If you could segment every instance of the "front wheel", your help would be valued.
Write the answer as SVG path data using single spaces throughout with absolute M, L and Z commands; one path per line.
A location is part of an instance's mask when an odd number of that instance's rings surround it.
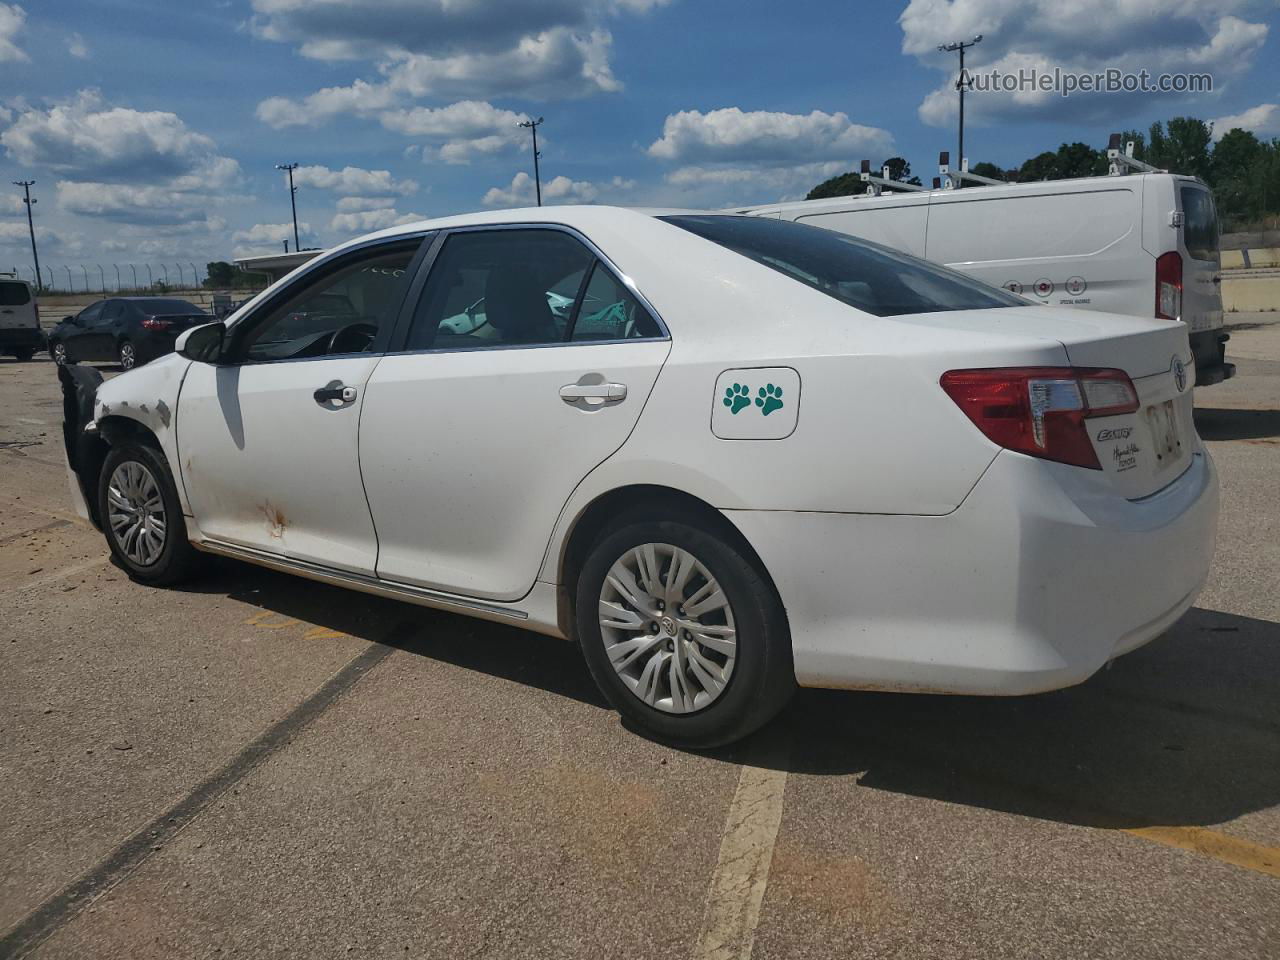
M 66 344 L 59 340 L 55 340 L 50 344 L 49 353 L 52 360 L 59 365 L 65 365 L 68 361 L 68 357 Z
M 133 580 L 152 585 L 171 585 L 187 579 L 194 567 L 198 555 L 188 540 L 184 519 L 174 483 L 163 455 L 155 448 L 141 444 L 129 443 L 111 449 L 104 462 L 99 482 L 99 514 L 108 544 L 115 559 Z
M 593 547 L 585 563 L 575 591 L 578 634 L 588 666 L 605 696 L 629 723 L 657 739 L 682 747 L 709 748 L 740 739 L 766 723 L 783 707 L 795 688 L 790 636 L 784 611 L 775 591 L 735 537 L 694 520 L 637 520 L 606 533 Z

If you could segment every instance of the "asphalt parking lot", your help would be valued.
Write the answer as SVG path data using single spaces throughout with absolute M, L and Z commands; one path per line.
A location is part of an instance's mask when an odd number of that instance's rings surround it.
M 1280 957 L 1280 326 L 1264 316 L 1232 335 L 1238 379 L 1197 393 L 1198 425 L 1221 469 L 1223 516 L 1212 578 L 1195 608 L 1166 635 L 1070 691 L 1011 700 L 803 691 L 775 725 L 743 744 L 709 755 L 668 750 L 627 732 L 598 695 L 571 645 L 521 631 L 330 588 L 232 562 L 214 562 L 201 582 L 167 592 L 136 586 L 110 564 L 100 535 L 72 515 L 60 454 L 60 392 L 49 360 L 0 367 L 0 957 L 755 957 Z

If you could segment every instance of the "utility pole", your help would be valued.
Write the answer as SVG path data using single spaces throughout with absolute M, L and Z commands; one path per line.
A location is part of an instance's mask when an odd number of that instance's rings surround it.
M 965 50 L 974 46 L 983 40 L 983 35 L 979 34 L 973 37 L 971 41 L 958 41 L 938 46 L 939 52 L 959 52 L 959 75 L 956 85 L 959 95 L 959 123 L 957 169 L 965 169 L 964 136 L 964 106 L 966 89 L 969 85 L 964 66 Z
M 535 120 L 531 120 L 517 123 L 519 127 L 530 129 L 532 135 L 533 155 L 535 174 L 535 183 L 537 203 L 538 207 L 542 206 L 540 184 L 540 170 L 539 166 L 540 152 L 537 146 L 537 127 L 545 121 L 541 116 Z
M 294 237 L 294 243 L 295 249 L 300 249 L 296 208 L 296 186 L 294 185 L 293 172 L 298 168 L 299 164 L 296 162 L 288 164 L 276 164 L 275 169 L 287 171 L 290 192 Z
M 37 292 L 41 292 L 42 286 L 40 279 L 40 269 L 32 216 L 32 206 L 38 201 L 30 197 L 30 188 L 37 181 L 31 180 L 25 181 L 14 181 L 13 185 L 24 188 L 24 201 L 26 208 L 31 246 L 37 279 Z

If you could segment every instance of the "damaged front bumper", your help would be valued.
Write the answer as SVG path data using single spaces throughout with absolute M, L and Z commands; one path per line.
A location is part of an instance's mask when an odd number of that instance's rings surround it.
M 97 482 L 108 447 L 97 431 L 94 412 L 97 392 L 104 378 L 95 368 L 78 365 L 62 365 L 57 368 L 63 395 L 63 430 L 64 450 L 71 498 L 77 514 L 101 529 L 97 499 Z

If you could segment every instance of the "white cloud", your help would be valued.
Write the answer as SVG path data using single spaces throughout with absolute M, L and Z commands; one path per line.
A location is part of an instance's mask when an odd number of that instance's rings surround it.
M 320 165 L 300 166 L 293 175 L 295 185 L 337 191 L 349 195 L 410 195 L 418 190 L 418 183 L 411 179 L 396 180 L 388 170 L 369 170 L 352 166 L 345 167 L 341 170 L 334 170 Z
M 341 212 L 335 215 L 330 224 L 330 229 L 345 234 L 360 234 L 427 219 L 424 214 L 415 213 L 399 214 L 394 208 L 382 208 L 355 212 Z
M 1266 103 L 1248 109 L 1238 114 L 1224 116 L 1212 120 L 1214 140 L 1219 140 L 1230 130 L 1237 128 L 1252 132 L 1262 138 L 1280 136 L 1280 104 Z
M 423 98 L 476 100 L 507 96 L 536 99 L 585 96 L 622 88 L 611 68 L 612 36 L 607 24 L 619 15 L 643 15 L 669 0 L 435 0 L 252 0 L 255 13 L 249 28 L 261 38 L 295 45 L 304 56 L 327 61 L 361 61 L 373 65 L 381 79 L 357 78 L 348 85 L 327 87 L 299 100 L 273 96 L 259 103 L 258 117 L 275 127 L 320 123 L 341 114 L 369 115 Z
M 24 203 L 19 197 L 8 194 L 0 194 L 0 214 L 11 214 L 15 215 L 24 213 Z
M 30 57 L 14 43 L 16 37 L 23 27 L 26 17 L 24 8 L 16 4 L 0 3 L 0 63 L 8 61 L 27 61 Z
M 73 57 L 79 59 L 88 59 L 91 54 L 81 34 L 77 32 L 71 34 L 66 40 L 69 54 Z
M 176 189 L 169 186 L 154 186 L 78 181 L 59 181 L 56 185 L 57 201 L 60 208 L 70 213 L 132 224 L 143 225 L 150 229 L 160 226 L 180 226 L 190 223 L 204 223 L 207 219 L 205 208 L 226 202 L 227 197 Z
M 805 164 L 786 167 L 712 167 L 690 166 L 678 168 L 664 178 L 667 183 L 680 188 L 699 188 L 709 186 L 745 186 L 759 188 L 795 188 L 803 185 L 806 189 L 823 180 L 849 169 L 849 164 L 843 161 L 829 161 L 821 163 Z
M 815 110 L 807 114 L 760 111 L 743 111 L 735 106 L 703 113 L 695 110 L 673 113 L 665 119 L 662 137 L 648 147 L 649 155 L 658 159 L 691 162 L 774 165 L 780 166 L 824 160 L 842 160 L 848 163 L 867 155 L 884 153 L 892 148 L 893 140 L 889 132 L 880 128 L 852 123 L 845 113 L 830 114 Z
M 293 223 L 279 224 L 256 224 L 246 229 L 234 232 L 231 237 L 233 248 L 233 257 L 238 258 L 262 254 L 284 252 L 283 240 L 287 239 L 292 250 L 293 238 Z M 300 221 L 298 225 L 299 232 L 304 246 L 308 245 L 312 234 L 311 223 Z
M 1215 92 L 1250 66 L 1266 38 L 1268 27 L 1242 18 L 1267 7 L 1261 0 L 1079 0 L 1068 8 L 1055 0 L 912 0 L 898 20 L 903 32 L 902 51 L 943 72 L 941 84 L 921 102 L 917 112 L 923 122 L 937 126 L 952 126 L 958 106 L 955 86 L 956 55 L 937 51 L 938 45 L 983 34 L 982 42 L 966 53 L 966 66 L 976 73 L 996 69 L 1015 75 L 1020 68 L 1093 74 L 1113 67 L 1129 72 L 1148 70 L 1153 78 L 1162 73 L 1205 72 L 1213 75 Z M 1065 99 L 1053 91 L 1030 90 L 1007 93 L 983 91 L 966 99 L 966 116 L 978 123 L 1033 117 L 1122 121 L 1132 113 L 1136 99 L 1160 96 L 1189 99 L 1189 94 L 1075 94 Z
M 397 199 L 393 197 L 374 197 L 348 196 L 340 198 L 335 206 L 338 212 L 356 212 L 394 208 Z
M 218 155 L 213 139 L 188 128 L 176 114 L 159 111 L 141 111 L 108 105 L 97 90 L 82 90 L 71 100 L 43 110 L 27 108 L 0 136 L 0 143 L 15 162 L 25 167 L 46 169 L 61 175 L 107 182 L 150 182 L 185 177 L 211 187 L 226 185 L 240 172 L 236 161 Z
M 542 185 L 542 199 L 545 204 L 564 203 L 593 203 L 600 197 L 602 190 L 600 186 L 589 181 L 576 181 L 564 176 L 558 176 Z M 480 202 L 486 207 L 509 207 L 530 206 L 536 203 L 536 186 L 533 178 L 524 171 L 517 173 L 508 188 L 494 187 L 489 189 Z M 604 189 L 612 188 L 611 192 L 630 190 L 635 186 L 635 181 L 616 177 Z
M 417 107 L 384 112 L 380 118 L 384 127 L 400 133 L 441 143 L 438 149 L 427 146 L 422 152 L 425 160 L 439 159 L 450 164 L 468 163 L 474 156 L 491 154 L 522 145 L 527 135 L 517 124 L 528 119 L 526 114 L 499 109 L 484 101 L 461 101 L 441 108 Z

